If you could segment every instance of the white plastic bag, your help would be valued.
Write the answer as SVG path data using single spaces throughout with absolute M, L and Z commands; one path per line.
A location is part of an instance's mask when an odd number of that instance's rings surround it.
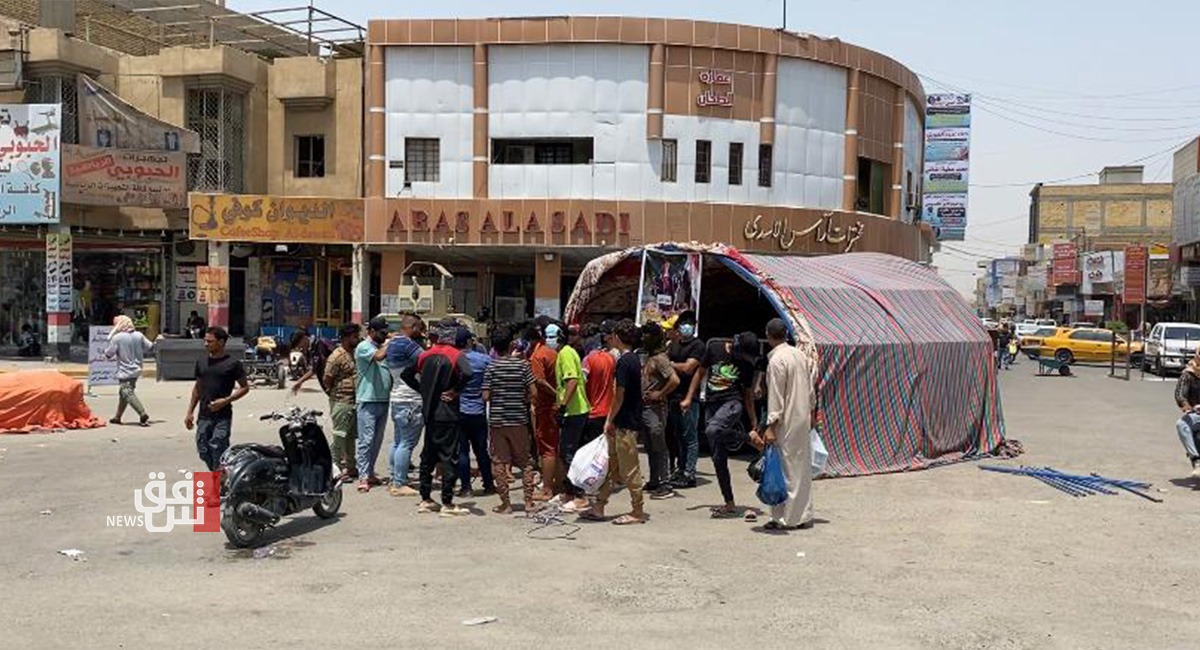
M 828 452 L 818 431 L 815 428 L 810 430 L 811 449 L 812 455 L 811 463 L 812 467 L 812 474 L 815 476 L 820 474 L 825 468 L 828 458 Z
M 606 476 L 609 462 L 608 449 L 608 440 L 606 436 L 601 435 L 578 450 L 575 455 L 567 475 L 570 482 L 589 494 L 594 494 L 598 491 Z

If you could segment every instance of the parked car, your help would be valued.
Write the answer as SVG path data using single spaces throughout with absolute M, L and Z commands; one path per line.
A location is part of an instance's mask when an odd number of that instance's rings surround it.
M 1059 324 L 1053 319 L 1044 318 L 1040 319 L 1037 319 L 1033 322 L 1039 326 L 1046 327 L 1055 327 Z
M 1128 343 L 1124 338 L 1117 336 L 1111 331 L 1088 327 L 1062 331 L 1066 328 L 1060 328 L 1054 336 L 1044 339 L 1040 347 L 1040 356 L 1052 356 L 1061 363 L 1069 364 L 1078 361 L 1107 361 L 1111 359 L 1115 344 L 1117 357 L 1124 358 L 1128 353 Z
M 1038 349 L 1042 346 L 1045 339 L 1057 336 L 1064 337 L 1072 330 L 1070 328 L 1049 326 L 1038 326 L 1032 333 L 1022 336 L 1018 335 L 1018 346 L 1022 351 Z
M 1163 376 L 1168 371 L 1180 372 L 1200 345 L 1200 325 L 1189 323 L 1169 322 L 1156 324 L 1144 341 L 1144 350 L 1141 363 L 1142 370 Z
M 981 325 L 985 328 L 990 329 L 994 329 L 998 328 L 1000 324 L 996 320 L 989 318 L 985 317 L 981 319 Z

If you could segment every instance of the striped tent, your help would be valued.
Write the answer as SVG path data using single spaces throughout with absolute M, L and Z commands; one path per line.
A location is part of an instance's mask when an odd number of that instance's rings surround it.
M 668 251 L 701 250 L 762 292 L 790 326 L 799 346 L 816 358 L 817 420 L 830 455 L 826 473 L 832 476 L 851 476 L 917 469 L 997 452 L 1004 443 L 1004 427 L 990 340 L 961 296 L 929 269 L 897 257 L 870 252 L 818 257 L 787 257 L 741 253 L 729 247 L 668 244 L 653 247 Z M 593 261 L 584 272 L 565 310 L 569 322 L 581 319 L 606 270 L 643 249 L 639 248 L 611 254 Z

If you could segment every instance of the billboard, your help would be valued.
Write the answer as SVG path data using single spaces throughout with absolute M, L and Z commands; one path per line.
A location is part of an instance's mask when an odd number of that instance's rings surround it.
M 1052 285 L 1078 285 L 1080 281 L 1080 273 L 1078 269 L 1078 254 L 1076 244 L 1068 242 L 1062 242 L 1053 244 L 1052 279 Z
M 364 235 L 363 204 L 362 199 L 319 198 L 303 197 L 299 198 L 253 195 L 201 194 L 189 194 L 189 235 L 191 239 L 219 241 L 249 241 L 279 243 L 362 243 Z
M 80 143 L 91 147 L 200 153 L 200 140 L 198 133 L 168 123 L 153 117 L 135 108 L 121 99 L 110 90 L 86 75 L 80 74 L 77 79 L 78 87 L 77 94 Z
M 1124 263 L 1124 289 L 1123 302 L 1128 305 L 1139 305 L 1145 302 L 1147 291 L 1148 265 L 1149 258 L 1147 246 L 1127 246 L 1125 250 Z
M 60 137 L 61 127 L 59 104 L 2 104 L 0 108 L 0 224 L 50 224 L 59 222 L 60 192 Z
M 105 149 L 66 144 L 62 147 L 63 165 L 62 201 L 79 204 L 157 208 L 183 208 L 187 206 L 186 177 L 186 154 L 178 152 Z
M 939 240 L 959 241 L 964 240 L 967 220 L 966 210 L 968 199 L 970 146 L 970 110 L 971 98 L 969 94 L 948 93 L 927 95 L 926 109 L 924 165 L 923 176 L 922 219 L 932 226 Z

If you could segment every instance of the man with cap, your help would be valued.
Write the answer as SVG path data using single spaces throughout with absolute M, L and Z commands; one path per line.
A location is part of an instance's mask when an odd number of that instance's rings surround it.
M 458 332 L 457 324 L 450 326 L 444 319 L 437 329 L 437 343 L 421 354 L 416 365 L 404 370 L 402 381 L 421 393 L 425 432 L 419 467 L 419 487 L 421 502 L 418 508 L 419 513 L 441 512 L 444 517 L 467 515 L 468 510 L 453 503 L 458 461 L 459 441 L 460 396 L 472 379 L 472 370 L 467 358 L 454 345 Z M 441 505 L 432 500 L 433 476 L 435 465 L 441 468 Z
M 361 492 L 368 492 L 370 488 L 383 484 L 375 475 L 375 462 L 380 451 L 386 430 L 392 378 L 386 366 L 387 346 L 390 327 L 386 319 L 380 315 L 368 321 L 367 336 L 355 349 L 355 360 L 357 376 L 356 399 L 358 437 L 356 450 L 358 474 L 357 490 Z
M 493 358 L 476 347 L 476 337 L 467 327 L 459 326 L 455 344 L 470 366 L 473 375 L 460 396 L 460 446 L 458 462 L 458 470 L 462 488 L 458 496 L 472 497 L 470 462 L 471 451 L 474 451 L 481 478 L 484 496 L 495 493 L 492 469 L 492 462 L 488 448 L 488 424 L 483 394 L 484 378 Z
M 669 337 L 667 356 L 680 380 L 679 385 L 668 395 L 667 422 L 667 442 L 672 473 L 671 483 L 674 488 L 694 488 L 696 484 L 696 469 L 699 451 L 698 438 L 699 402 L 697 398 L 699 383 L 692 380 L 698 373 L 705 350 L 705 343 L 696 336 L 696 317 L 694 311 L 688 310 L 662 323 Z

